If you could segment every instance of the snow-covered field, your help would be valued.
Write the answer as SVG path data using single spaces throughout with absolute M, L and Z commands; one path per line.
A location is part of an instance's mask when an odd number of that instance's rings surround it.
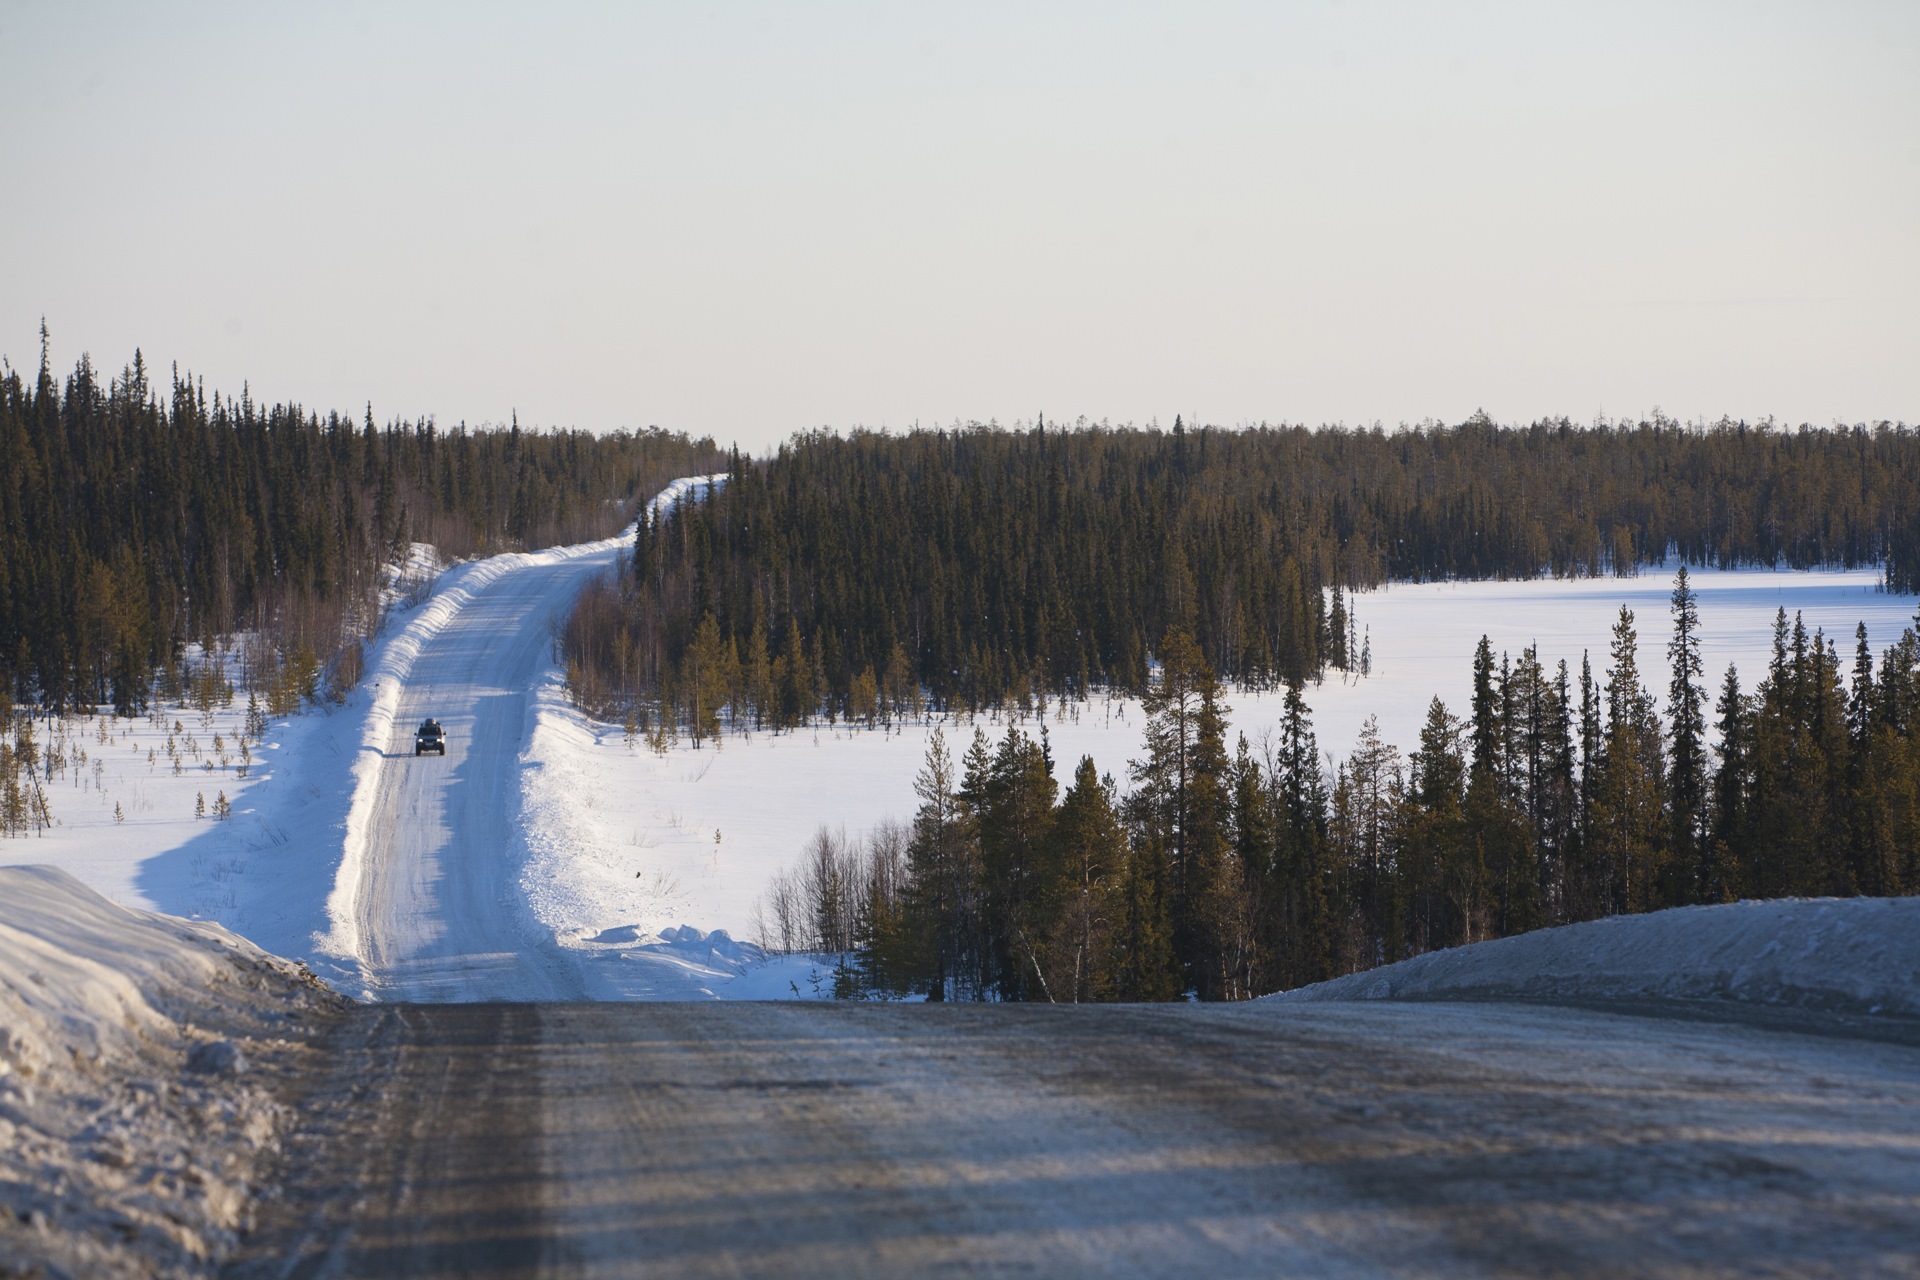
M 264 742 L 252 744 L 244 778 L 237 745 L 246 717 L 245 696 L 209 714 L 167 705 L 154 716 L 127 720 L 101 715 L 70 722 L 72 731 L 52 737 L 42 728 L 39 745 L 63 750 L 69 763 L 44 786 L 55 827 L 37 834 L 0 840 L 0 864 L 54 864 L 118 903 L 190 918 L 218 921 L 278 954 L 306 957 L 326 923 L 324 907 L 340 864 L 340 822 L 351 792 L 349 766 L 364 718 L 367 696 L 356 692 L 344 706 L 320 709 L 272 724 Z M 223 794 L 232 811 L 224 820 L 217 809 Z M 171 737 L 180 766 L 177 772 L 166 747 Z
M 663 756 L 568 707 L 556 674 L 539 692 L 538 722 L 529 747 L 529 803 L 536 846 L 529 888 L 542 919 L 571 945 L 592 946 L 594 936 L 650 936 L 666 926 L 685 926 L 753 939 L 752 907 L 772 875 L 797 859 L 804 841 L 823 824 L 858 834 L 885 819 L 909 819 L 917 805 L 912 784 L 937 726 L 957 760 L 977 726 L 996 739 L 1005 729 L 1000 722 L 913 724 L 890 731 L 824 726 L 792 734 L 727 736 L 719 750 L 678 745 Z M 1368 716 L 1376 716 L 1385 740 L 1410 751 L 1432 696 L 1464 715 L 1470 693 L 1472 655 L 1481 635 L 1513 654 L 1535 642 L 1547 666 L 1565 656 L 1576 681 L 1582 649 L 1591 651 L 1596 679 L 1604 675 L 1611 629 L 1622 603 L 1636 614 L 1643 676 L 1658 696 L 1665 694 L 1671 576 L 1656 572 L 1638 578 L 1402 585 L 1356 596 L 1355 609 L 1372 642 L 1373 674 L 1366 679 L 1330 679 L 1306 692 L 1322 749 L 1338 758 L 1349 750 Z M 1824 628 L 1850 656 L 1855 624 L 1864 620 L 1876 649 L 1893 642 L 1914 617 L 1916 599 L 1881 592 L 1874 572 L 1701 571 L 1689 573 L 1698 594 L 1710 694 L 1730 661 L 1737 664 L 1748 691 L 1766 670 L 1776 609 L 1803 612 L 1809 630 Z M 1051 706 L 1046 724 L 1062 785 L 1083 753 L 1124 783 L 1129 760 L 1140 755 L 1141 710 L 1132 700 Z M 1231 725 L 1256 747 L 1281 718 L 1281 694 L 1230 694 Z

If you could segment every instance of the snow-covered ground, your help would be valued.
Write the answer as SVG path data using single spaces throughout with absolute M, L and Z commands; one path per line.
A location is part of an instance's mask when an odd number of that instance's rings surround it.
M 1384 740 L 1410 751 L 1432 696 L 1440 696 L 1456 714 L 1465 715 L 1470 698 L 1472 655 L 1482 633 L 1488 635 L 1496 657 L 1535 645 L 1548 672 L 1564 658 L 1577 685 L 1582 651 L 1590 653 L 1594 677 L 1604 680 L 1612 628 L 1623 605 L 1634 613 L 1641 675 L 1663 707 L 1671 671 L 1665 655 L 1673 626 L 1669 609 L 1674 570 L 1650 569 L 1631 579 L 1604 578 L 1392 585 L 1353 597 L 1358 620 L 1372 638 L 1373 668 L 1368 679 L 1344 684 L 1332 679 L 1307 694 L 1323 749 L 1344 756 L 1368 715 L 1377 715 Z M 1689 569 L 1689 583 L 1698 597 L 1702 653 L 1709 698 L 1716 697 L 1727 666 L 1736 664 L 1748 693 L 1767 672 L 1776 610 L 1803 614 L 1808 633 L 1823 628 L 1850 669 L 1857 624 L 1865 622 L 1876 656 L 1914 622 L 1920 597 L 1883 592 L 1877 570 L 1714 570 Z M 1275 723 L 1277 708 L 1235 717 L 1236 723 Z
M 912 787 L 934 729 L 940 726 L 957 761 L 977 726 L 997 739 L 1003 723 L 911 724 L 889 731 L 826 726 L 783 735 L 728 736 L 718 750 L 679 744 L 662 756 L 570 708 L 557 674 L 550 672 L 537 694 L 538 720 L 528 749 L 527 802 L 535 848 L 526 887 L 542 920 L 572 947 L 606 946 L 594 938 L 652 937 L 667 926 L 726 931 L 734 938 L 754 939 L 752 907 L 773 875 L 797 860 L 805 840 L 823 825 L 859 834 L 885 819 L 910 819 L 917 802 Z M 1537 643 L 1544 663 L 1566 657 L 1576 681 L 1582 649 L 1591 651 L 1596 679 L 1604 676 L 1610 632 L 1622 603 L 1636 613 L 1643 677 L 1659 696 L 1667 684 L 1670 575 L 1656 572 L 1638 578 L 1400 585 L 1357 596 L 1354 607 L 1371 640 L 1374 673 L 1366 679 L 1331 679 L 1306 691 L 1322 750 L 1344 757 L 1368 716 L 1376 716 L 1385 740 L 1410 751 L 1431 697 L 1441 696 L 1458 715 L 1468 708 L 1473 651 L 1484 632 L 1499 653 Z M 1916 599 L 1881 592 L 1875 572 L 1689 572 L 1698 598 L 1710 694 L 1729 661 L 1737 664 L 1749 692 L 1766 669 L 1776 608 L 1803 612 L 1808 629 L 1824 628 L 1850 656 L 1855 624 L 1864 620 L 1877 649 L 1893 642 L 1914 617 Z M 1053 704 L 1045 721 L 1062 784 L 1083 753 L 1124 782 L 1129 761 L 1141 754 L 1142 713 L 1136 701 Z M 1257 748 L 1282 715 L 1282 694 L 1229 694 L 1232 726 Z
M 745 785 L 754 789 L 730 798 L 707 792 L 713 803 L 691 821 L 672 807 L 665 778 L 690 778 L 697 788 L 703 773 L 746 741 L 732 739 L 722 751 L 670 750 L 664 757 L 582 713 L 568 702 L 562 672 L 549 668 L 536 684 L 531 737 L 521 760 L 521 819 L 529 850 L 518 887 L 537 919 L 563 947 L 588 962 L 599 998 L 814 999 L 832 995 L 830 959 L 768 955 L 758 946 L 749 917 L 768 880 L 792 860 L 809 828 L 781 818 L 779 799 L 804 780 L 785 757 L 769 751 L 749 759 L 762 767 Z M 801 756 L 798 762 L 858 767 L 853 754 Z M 755 737 L 750 745 L 773 747 L 812 739 Z M 828 778 L 829 795 L 844 790 L 851 779 Z
M 221 923 L 277 954 L 306 958 L 328 925 L 324 907 L 340 865 L 341 821 L 351 792 L 350 763 L 365 715 L 367 696 L 357 692 L 345 703 L 273 723 L 263 742 L 250 744 L 251 763 L 245 765 L 237 747 L 246 719 L 245 696 L 208 714 L 168 705 L 141 719 L 89 716 L 39 732 L 40 746 L 63 750 L 68 765 L 44 785 L 55 826 L 38 834 L 0 840 L 0 864 L 56 864 L 121 905 Z M 231 806 L 230 817 L 218 814 L 222 795 Z
M 219 926 L 131 911 L 108 902 L 65 873 L 48 867 L 0 867 L 0 1272 L 9 1275 L 132 1276 L 199 1274 L 231 1246 L 251 1214 L 251 1191 L 290 1116 L 263 1083 L 310 1051 L 299 1039 L 303 1023 L 341 1002 L 297 967 L 266 954 Z
M 1827 1012 L 1920 1018 L 1920 898 L 1786 900 L 1679 908 L 1646 915 L 1615 917 L 1429 953 L 1394 964 L 1269 997 L 1284 1002 L 1407 999 L 1451 999 L 1621 1002 L 1647 1000 L 1733 1001 Z
M 245 718 L 244 698 L 207 715 L 170 708 L 142 720 L 88 717 L 41 741 L 68 760 L 47 791 L 56 826 L 38 835 L 0 841 L 0 864 L 56 864 L 121 905 L 221 923 L 277 954 L 301 960 L 344 992 L 390 998 L 704 997 L 724 983 L 734 996 L 815 995 L 824 988 L 825 970 L 802 958 L 760 964 L 758 950 L 667 918 L 635 935 L 622 910 L 595 911 L 597 942 L 557 949 L 547 910 L 532 911 L 519 885 L 530 855 L 541 870 L 526 879 L 542 909 L 550 894 L 581 896 L 569 882 L 590 883 L 603 832 L 547 823 L 554 788 L 567 789 L 575 762 L 564 758 L 522 786 L 521 772 L 542 762 L 521 752 L 535 726 L 529 699 L 563 701 L 548 643 L 551 625 L 587 578 L 610 568 L 631 530 L 599 543 L 484 559 L 437 573 L 429 549 L 417 548 L 395 584 L 386 627 L 368 652 L 368 674 L 345 702 L 273 724 L 242 775 L 237 739 Z M 450 755 L 416 760 L 408 749 L 414 721 L 431 712 L 449 726 Z M 676 481 L 653 501 L 660 508 L 699 494 L 705 477 Z

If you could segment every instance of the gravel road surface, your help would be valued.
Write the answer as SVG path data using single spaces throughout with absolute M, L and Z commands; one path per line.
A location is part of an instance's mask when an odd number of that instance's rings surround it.
M 1039 1276 L 1920 1275 L 1920 1029 L 1910 1023 L 1796 1017 L 1777 1024 L 1510 1005 L 1432 1004 L 1072 1007 L 578 1004 L 366 1005 L 340 1023 L 285 1163 L 294 1173 L 229 1272 L 233 1276 L 493 1277 L 1034 1275 Z

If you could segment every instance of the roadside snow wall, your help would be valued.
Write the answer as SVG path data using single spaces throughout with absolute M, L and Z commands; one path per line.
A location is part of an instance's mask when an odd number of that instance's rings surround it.
M 1675 909 L 1638 916 L 1620 916 L 1440 951 L 1270 997 L 1282 1001 L 1341 1001 L 1383 999 L 1606 1000 L 1666 999 L 1739 1001 L 1826 1011 L 1920 1017 L 1920 898 L 1756 901 Z
M 267 1084 L 310 1051 L 305 1029 L 345 1003 L 297 966 L 268 955 L 222 927 L 121 908 L 54 867 L 0 867 L 0 1261 L 0 1274 L 103 1277 L 209 1275 L 248 1221 L 252 1193 L 286 1115 Z

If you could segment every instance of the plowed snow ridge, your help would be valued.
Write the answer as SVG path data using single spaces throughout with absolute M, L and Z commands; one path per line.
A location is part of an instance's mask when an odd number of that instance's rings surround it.
M 182 920 L 114 905 L 54 866 L 0 867 L 0 1274 L 108 1277 L 200 1274 L 234 1245 L 250 1211 L 249 1199 L 289 1115 L 263 1086 L 301 1062 L 302 1046 L 285 1038 L 344 1003 L 304 973 L 214 923 Z
M 1435 952 L 1272 997 L 1291 1002 L 1394 999 L 1576 1000 L 1583 1001 L 1680 1000 L 1731 1001 L 1834 1012 L 1920 1017 L 1920 898 L 1783 900 L 1681 908 L 1639 916 L 1615 917 Z

